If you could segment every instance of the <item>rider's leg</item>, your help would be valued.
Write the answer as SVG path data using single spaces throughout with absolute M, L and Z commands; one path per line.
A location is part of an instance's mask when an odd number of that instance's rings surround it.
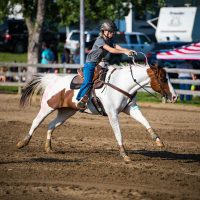
M 32 125 L 27 136 L 22 140 L 18 142 L 17 146 L 18 148 L 22 148 L 27 145 L 28 145 L 29 142 L 31 138 L 33 133 L 35 130 L 42 122 L 50 113 L 54 111 L 54 109 L 50 107 L 45 103 L 41 105 L 41 108 L 35 119 L 33 120 Z
M 127 106 L 124 110 L 124 112 L 132 117 L 137 121 L 141 123 L 146 129 L 150 135 L 152 139 L 156 142 L 157 146 L 163 147 L 165 145 L 161 142 L 160 138 L 155 132 L 152 128 L 147 120 L 143 115 L 138 106 L 135 102 L 134 104 Z
M 83 84 L 82 84 L 77 96 L 77 98 L 76 99 L 80 102 L 76 105 L 81 108 L 83 107 L 84 109 L 86 102 L 87 104 L 87 98 L 84 98 L 84 96 L 85 96 L 92 85 L 92 81 L 94 74 L 94 72 L 96 64 L 94 63 L 86 63 L 84 66 L 83 71 L 84 75 L 84 79 Z
M 48 125 L 47 138 L 45 144 L 45 150 L 47 153 L 51 151 L 52 150 L 51 143 L 51 137 L 53 132 L 57 127 L 61 125 L 69 118 L 76 113 L 76 110 L 75 110 L 68 108 L 61 108 L 60 110 L 59 108 L 57 115 L 55 119 L 51 121 Z
M 131 161 L 130 157 L 127 156 L 123 143 L 123 140 L 119 124 L 119 121 L 117 112 L 113 112 L 115 111 L 111 112 L 107 112 L 109 120 L 117 141 L 120 149 L 120 154 L 124 159 L 125 162 L 129 162 Z

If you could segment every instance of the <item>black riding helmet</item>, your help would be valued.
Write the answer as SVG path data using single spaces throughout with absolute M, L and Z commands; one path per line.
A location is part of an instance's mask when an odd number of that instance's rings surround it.
M 117 27 L 115 23 L 114 22 L 110 20 L 107 20 L 103 22 L 100 28 L 100 31 L 108 31 L 113 32 L 117 31 Z

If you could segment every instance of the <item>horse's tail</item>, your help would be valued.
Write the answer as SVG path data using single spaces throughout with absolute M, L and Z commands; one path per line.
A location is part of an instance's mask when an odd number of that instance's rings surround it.
M 25 106 L 29 103 L 29 104 L 31 103 L 31 99 L 34 94 L 38 94 L 43 88 L 43 92 L 44 90 L 45 89 L 43 84 L 42 83 L 42 78 L 45 76 L 43 75 L 34 75 L 31 81 L 27 83 L 27 85 L 23 88 L 22 93 L 20 100 L 20 106 L 24 107 Z

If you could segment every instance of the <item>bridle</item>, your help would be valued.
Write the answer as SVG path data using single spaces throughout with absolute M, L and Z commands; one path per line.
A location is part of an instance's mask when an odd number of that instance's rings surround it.
M 161 93 L 163 97 L 167 97 L 167 95 L 163 87 L 163 85 L 159 78 L 158 77 L 159 71 L 162 69 L 156 68 L 159 70 L 157 72 L 153 70 L 155 69 L 152 68 L 151 69 L 153 72 L 156 80 L 160 88 L 160 92 L 161 90 L 160 94 Z M 167 82 L 167 77 L 165 81 Z
M 131 75 L 134 82 L 147 92 L 151 95 L 154 96 L 154 97 L 160 99 L 158 97 L 149 91 L 143 86 L 139 83 L 138 83 L 136 79 L 134 78 L 131 64 L 129 63 Z
M 150 68 L 153 72 L 155 78 L 160 88 L 161 92 L 159 92 L 163 95 L 161 96 L 166 98 L 167 96 L 167 95 L 159 78 L 158 79 L 158 74 L 161 69 L 160 70 L 157 66 L 158 72 L 156 73 L 157 72 L 153 69 L 154 68 L 150 66 L 148 62 L 148 60 L 146 56 L 143 52 L 137 52 L 137 54 L 142 54 L 144 56 L 145 60 L 145 66 L 151 67 Z M 129 64 L 132 78 L 134 82 L 147 92 L 151 95 L 158 99 L 161 99 L 149 91 L 143 86 L 137 82 L 133 75 L 132 67 L 130 63 L 129 61 Z M 130 57 L 133 64 L 133 65 L 137 66 L 141 66 L 138 64 L 136 64 L 135 59 L 135 57 L 134 56 L 128 56 Z M 167 82 L 167 79 L 166 80 Z

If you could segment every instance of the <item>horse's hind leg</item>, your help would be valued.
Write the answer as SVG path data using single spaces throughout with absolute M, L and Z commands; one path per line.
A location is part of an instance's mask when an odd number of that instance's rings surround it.
M 19 149 L 24 147 L 25 146 L 29 144 L 27 143 L 29 143 L 33 133 L 35 130 L 42 122 L 50 113 L 54 111 L 54 109 L 53 109 L 46 104 L 42 106 L 41 107 L 41 108 L 35 119 L 33 120 L 32 125 L 27 136 L 22 140 L 17 143 L 17 148 L 19 148 Z
M 152 139 L 156 142 L 156 145 L 160 147 L 164 147 L 164 145 L 162 141 L 161 141 L 159 136 L 158 136 L 150 125 L 146 118 L 145 118 L 137 105 L 138 104 L 132 104 L 134 105 L 130 105 L 125 108 L 123 112 L 129 115 L 134 118 L 134 119 L 140 123 L 145 127 L 147 131 L 150 135 Z
M 68 108 L 62 108 L 58 110 L 58 113 L 55 119 L 49 123 L 48 128 L 47 134 L 47 138 L 45 144 L 45 150 L 47 153 L 52 151 L 51 142 L 51 137 L 53 132 L 57 127 L 61 125 L 69 118 L 76 113 L 76 110 L 75 110 Z

